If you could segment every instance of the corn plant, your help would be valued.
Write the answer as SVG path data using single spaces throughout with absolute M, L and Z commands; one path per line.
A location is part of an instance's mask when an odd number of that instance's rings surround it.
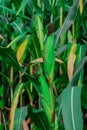
M 87 36 L 86 38 L 87 30 L 87 16 L 86 11 L 87 1 L 79 0 L 45 0 L 24 0 L 20 1 L 8 0 L 7 1 L 1 0 L 0 3 L 0 60 L 0 98 L 0 129 L 11 130 L 74 130 L 87 130 L 86 120 L 87 112 L 86 114 L 87 107 L 86 80 L 87 82 L 86 69 L 86 65 L 87 58 L 86 54 L 87 48 Z

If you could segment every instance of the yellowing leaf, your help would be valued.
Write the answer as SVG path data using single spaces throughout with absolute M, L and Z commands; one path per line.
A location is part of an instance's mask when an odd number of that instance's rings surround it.
M 15 110 L 16 108 L 18 103 L 18 99 L 21 91 L 24 85 L 23 82 L 22 84 L 18 84 L 16 88 L 15 89 L 14 95 L 12 101 L 10 112 L 10 121 L 9 130 L 14 130 L 14 124 Z
M 82 14 L 83 10 L 83 0 L 80 0 L 79 2 L 80 10 L 80 14 Z
M 25 40 L 22 42 L 17 51 L 17 54 L 16 54 L 18 61 L 22 62 L 22 59 L 26 50 L 29 38 L 29 36 L 27 36 Z
M 71 80 L 73 75 L 74 69 L 74 64 L 76 57 L 75 52 L 76 48 L 76 44 L 73 44 L 71 48 L 70 53 L 68 59 L 68 66 L 67 64 L 68 70 L 68 74 L 69 80 Z

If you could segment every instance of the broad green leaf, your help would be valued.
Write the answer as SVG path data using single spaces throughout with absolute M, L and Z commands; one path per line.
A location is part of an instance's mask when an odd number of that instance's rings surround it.
M 47 77 L 47 79 L 50 85 L 52 85 L 54 77 L 54 65 L 55 61 L 54 54 L 54 35 L 53 34 L 48 37 L 47 38 L 44 51 L 44 65 L 45 73 Z
M 41 51 L 43 51 L 44 42 L 44 38 L 43 27 L 43 21 L 39 15 L 35 15 L 34 24 L 36 30 L 37 36 L 39 40 L 40 46 Z
M 18 108 L 17 107 L 15 111 L 14 124 L 14 130 L 22 130 L 22 124 L 24 120 L 25 120 L 28 115 L 28 106 L 23 106 L 25 107 Z
M 87 56 L 85 56 L 80 62 L 71 80 L 68 85 L 68 87 L 74 86 L 77 85 L 80 73 L 83 67 L 87 60 Z
M 30 106 L 29 107 L 29 118 L 30 116 L 32 120 L 33 120 L 37 127 L 41 129 L 42 130 L 50 130 L 50 126 L 46 115 L 44 111 L 37 110 L 35 109 Z
M 41 95 L 40 99 L 41 97 L 41 102 L 45 112 L 46 112 L 46 113 L 48 117 L 49 123 L 51 121 L 53 108 L 52 97 L 51 92 L 44 76 L 45 75 L 40 75 L 38 78 L 39 81 L 41 85 Z
M 61 28 L 56 31 L 55 36 L 56 36 L 55 43 L 55 47 L 57 47 L 57 43 L 58 45 L 59 38 L 63 33 L 67 31 L 72 24 L 75 19 L 77 12 L 79 1 L 80 0 L 76 0 L 75 2 L 74 0 L 74 3 L 72 7 L 71 7 L 67 16 Z
M 20 61 L 22 64 L 24 60 L 25 59 L 27 47 L 28 47 L 29 39 L 30 36 L 27 36 L 21 44 L 18 49 L 16 54 L 18 61 Z
M 15 89 L 12 101 L 11 105 L 10 114 L 10 121 L 11 121 L 9 126 L 9 130 L 14 130 L 14 121 L 15 115 L 15 111 L 17 107 L 19 97 L 20 93 L 22 90 L 25 84 L 23 83 L 19 84 L 18 84 Z
M 22 0 L 19 10 L 18 10 L 16 15 L 20 15 L 18 14 L 25 8 L 29 1 L 30 0 Z
M 5 62 L 10 65 L 14 67 L 16 69 L 22 70 L 21 69 L 18 62 L 14 52 L 11 48 L 0 47 L 0 54 Z
M 45 101 L 49 104 L 51 104 L 50 107 L 52 107 L 50 94 L 49 87 L 44 76 L 45 75 L 40 75 L 38 78 L 39 81 L 41 85 L 41 90 L 42 98 L 46 100 Z
M 63 118 L 64 122 L 65 130 L 83 130 L 83 122 L 82 118 L 81 103 L 81 98 L 80 100 L 81 94 L 81 87 L 74 87 L 70 88 L 67 88 L 63 91 L 62 96 L 62 110 Z

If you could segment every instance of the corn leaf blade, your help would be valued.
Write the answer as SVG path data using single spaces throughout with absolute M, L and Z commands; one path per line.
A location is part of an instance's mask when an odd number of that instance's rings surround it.
M 54 65 L 55 61 L 54 54 L 54 35 L 53 34 L 51 35 L 47 38 L 45 46 L 44 59 L 44 67 L 47 78 L 50 84 L 52 85 L 54 74 Z
M 28 106 L 25 106 L 21 108 L 16 108 L 15 112 L 14 123 L 14 130 L 22 130 L 22 124 L 26 117 L 27 117 L 28 113 Z
M 50 128 L 50 126 L 46 115 L 44 111 L 37 110 L 33 108 L 30 106 L 29 107 L 29 117 L 31 117 L 31 118 L 35 123 L 38 128 L 45 130 L 49 130 Z
M 21 3 L 19 10 L 18 10 L 16 15 L 18 15 L 25 7 L 29 1 L 30 0 L 23 0 Z
M 27 36 L 23 42 L 21 44 L 18 49 L 16 54 L 17 56 L 18 62 L 19 60 L 22 64 L 26 56 L 26 52 L 28 45 L 29 41 L 28 43 L 29 39 L 29 36 Z
M 72 24 L 76 16 L 79 2 L 79 0 L 76 0 L 73 5 L 70 9 L 68 14 L 61 28 L 56 31 L 55 36 L 55 48 L 57 46 L 59 39 L 59 38 L 63 33 L 67 31 Z
M 68 55 L 67 68 L 67 69 L 69 80 L 71 80 L 73 75 L 74 70 L 74 66 L 76 58 L 76 54 L 75 53 L 77 45 L 75 44 L 69 44 L 68 47 L 68 52 L 69 50 Z
M 74 87 L 70 88 L 67 88 L 63 91 L 62 96 L 62 109 L 63 117 L 65 128 L 65 130 L 82 130 L 83 128 L 82 114 L 81 107 L 81 102 L 80 98 L 81 94 L 81 87 Z
M 52 98 L 49 87 L 44 76 L 42 75 L 40 75 L 38 81 L 39 79 L 39 81 L 41 85 L 41 101 L 43 108 L 43 109 L 46 113 L 48 117 L 49 123 L 51 120 L 52 114 L 51 116 L 53 108 L 52 99 Z
M 20 93 L 24 86 L 24 83 L 20 83 L 22 84 L 18 84 L 15 89 L 12 101 L 10 112 L 10 121 L 11 121 L 9 126 L 9 130 L 14 130 L 14 121 L 15 115 L 15 111 L 17 107 L 19 97 Z
M 20 66 L 17 60 L 16 56 L 14 52 L 11 48 L 0 47 L 0 55 L 2 56 L 3 60 L 5 60 L 6 63 L 12 66 L 16 69 L 17 69 L 21 70 Z

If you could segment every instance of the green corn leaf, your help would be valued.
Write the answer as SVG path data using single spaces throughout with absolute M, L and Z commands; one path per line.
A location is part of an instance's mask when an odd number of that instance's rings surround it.
M 48 37 L 47 38 L 44 51 L 44 67 L 45 71 L 49 84 L 51 84 L 52 86 L 54 75 L 54 65 L 55 61 L 54 54 L 54 35 L 53 34 Z
M 22 124 L 25 119 L 28 115 L 28 106 L 23 106 L 25 107 L 18 108 L 17 107 L 15 111 L 14 124 L 14 130 L 22 130 Z
M 45 99 L 45 101 L 49 104 L 51 104 L 51 100 L 49 88 L 45 78 L 44 75 L 40 75 L 38 79 L 41 85 L 41 92 L 43 97 L 41 98 Z M 49 106 L 52 107 L 52 105 Z
M 77 69 L 79 63 L 82 59 L 83 58 L 84 58 L 86 53 L 87 47 L 87 45 L 85 44 L 83 45 L 77 44 L 76 55 L 76 59 L 75 64 Z M 84 69 L 85 68 L 83 68 L 80 73 L 79 80 L 78 81 L 78 85 L 81 85 L 83 81 Z
M 36 79 L 27 73 L 22 69 L 23 74 L 24 74 L 30 83 L 32 83 L 33 86 L 38 94 L 38 95 L 42 95 L 42 91 L 40 82 Z
M 43 22 L 42 18 L 38 15 L 35 15 L 34 24 L 36 30 L 37 36 L 39 40 L 40 46 L 41 51 L 43 51 L 44 41 L 44 36 L 43 29 L 44 31 L 43 26 Z
M 72 24 L 76 16 L 79 2 L 79 0 L 76 0 L 73 5 L 70 9 L 68 14 L 61 28 L 56 31 L 55 36 L 56 37 L 55 42 L 55 48 L 57 46 L 59 39 L 59 38 L 63 33 L 67 31 Z
M 76 52 L 75 52 L 77 56 L 76 59 L 76 64 L 75 62 L 76 66 L 76 68 L 83 57 L 84 59 L 87 49 L 87 45 L 86 44 L 82 45 L 81 44 L 77 44 Z
M 29 1 L 30 0 L 22 0 L 19 10 L 18 10 L 16 15 L 17 15 L 25 8 Z
M 31 82 L 38 94 L 41 94 L 41 85 L 39 81 L 33 77 L 31 76 L 23 70 L 22 70 L 26 77 L 27 79 L 28 77 L 29 82 Z
M 5 11 L 6 11 L 10 14 L 16 14 L 16 11 L 5 6 L 1 5 L 0 4 L 0 8 L 4 10 Z
M 46 115 L 44 111 L 42 111 L 34 109 L 30 106 L 29 107 L 29 118 L 30 116 L 32 120 L 33 120 L 37 127 L 41 129 L 42 130 L 50 130 L 50 126 Z
M 64 45 L 58 48 L 55 54 L 55 56 L 58 56 L 62 53 L 68 49 L 68 45 L 66 45 L 68 44 Z
M 0 47 L 0 54 L 2 57 L 4 61 L 5 59 L 5 63 L 6 63 L 12 66 L 16 69 L 17 69 L 21 70 L 20 66 L 15 55 L 14 51 L 10 48 Z
M 62 110 L 63 118 L 64 122 L 65 130 L 83 130 L 83 122 L 82 118 L 81 103 L 80 97 L 81 95 L 81 87 L 73 87 L 71 88 L 67 88 L 63 91 L 62 96 Z
M 44 110 L 46 113 L 48 117 L 49 123 L 51 121 L 53 108 L 52 100 L 52 96 L 49 88 L 45 78 L 44 75 L 40 75 L 38 79 L 41 85 L 41 99 L 42 105 L 44 109 Z

